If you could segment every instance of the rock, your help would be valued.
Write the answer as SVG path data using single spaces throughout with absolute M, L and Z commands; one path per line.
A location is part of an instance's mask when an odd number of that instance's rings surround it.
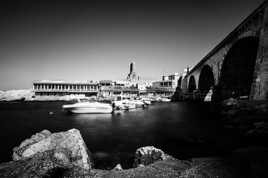
M 97 178 L 109 177 L 126 178 L 145 178 L 161 177 L 166 178 L 179 177 L 182 171 L 189 169 L 191 164 L 187 161 L 180 161 L 164 153 L 163 151 L 152 146 L 144 147 L 137 149 L 135 161 L 138 166 L 139 167 L 130 169 L 124 170 L 120 164 L 117 164 L 114 169 L 110 170 L 111 171 L 105 170 L 93 169 L 87 151 L 88 151 L 81 136 L 79 131 L 75 129 L 72 129 L 65 132 L 51 133 L 47 130 L 41 132 L 36 134 L 22 142 L 18 147 L 14 148 L 13 157 L 14 161 L 0 164 L 0 178 L 13 177 L 20 177 L 24 178 L 33 177 L 39 178 L 44 177 L 62 177 L 66 178 L 81 177 L 88 178 L 92 177 Z
M 113 170 L 118 171 L 119 171 L 123 170 L 122 166 L 120 165 L 122 164 L 117 164 L 113 169 Z
M 144 167 L 146 166 L 142 164 L 138 164 L 140 165 L 137 165 L 137 167 Z
M 204 99 L 204 102 L 211 102 L 212 101 L 213 89 L 211 88 L 206 95 Z
M 266 123 L 263 121 L 259 122 L 255 122 L 253 125 L 257 128 L 261 128 L 264 127 L 268 128 L 268 123 Z
M 233 98 L 230 98 L 225 100 L 221 103 L 225 106 L 234 106 L 238 105 L 238 100 Z
M 51 177 L 56 175 L 59 177 L 64 174 L 64 170 L 72 169 L 73 165 L 72 167 L 69 157 L 69 151 L 65 149 L 60 149 L 62 150 L 49 150 L 42 152 L 36 154 L 31 157 L 23 159 L 24 160 L 14 161 L 10 162 L 1 164 L 0 167 L 0 176 L 1 178 L 10 177 L 20 177 L 24 178 L 33 177 Z
M 97 178 L 172 178 L 179 177 L 179 176 L 184 170 L 189 168 L 190 166 L 183 161 L 177 160 L 171 160 L 170 159 L 166 160 L 158 161 L 147 166 L 140 167 L 118 171 L 114 171 L 96 170 L 94 169 L 91 171 L 92 177 Z
M 268 123 L 262 122 L 257 122 L 259 123 L 254 123 L 255 126 L 256 127 L 246 132 L 246 135 L 249 136 L 253 136 L 257 138 L 260 137 L 268 137 Z
M 56 160 L 58 160 L 65 164 L 69 164 L 71 163 L 70 161 L 70 157 L 71 153 L 64 149 L 57 149 L 56 151 L 55 149 L 53 156 L 55 159 Z
M 235 127 L 233 125 L 229 124 L 224 124 L 224 128 L 230 129 L 234 129 Z
M 240 177 L 242 178 L 240 175 L 240 170 L 237 169 L 232 163 L 227 160 L 222 159 L 218 158 L 199 158 L 197 159 L 192 159 L 193 163 L 191 167 L 192 168 L 187 169 L 180 174 L 179 178 L 227 178 L 236 178 Z
M 145 146 L 147 147 L 142 147 L 137 149 L 135 153 L 134 167 L 136 167 L 141 164 L 145 165 L 145 166 L 153 163 L 160 160 L 175 159 L 170 156 L 164 153 L 163 151 L 152 146 Z
M 55 157 L 60 158 L 65 160 L 69 159 L 71 160 L 71 164 L 82 169 L 90 170 L 92 166 L 92 163 L 89 156 L 89 152 L 80 133 L 78 129 L 72 129 L 65 132 L 60 132 L 51 134 L 49 131 L 45 130 L 32 136 L 30 139 L 27 139 L 20 144 L 20 146 L 13 149 L 13 161 L 28 159 L 36 154 L 44 152 L 50 150 L 59 150 L 63 149 L 67 150 L 71 153 L 68 158 L 61 153 L 55 152 Z
M 268 149 L 267 147 L 255 146 L 249 146 L 245 147 L 239 148 L 233 151 L 233 157 L 236 157 L 238 161 L 239 160 L 244 164 L 246 163 L 247 165 L 248 177 L 256 178 L 261 177 L 268 177 L 267 166 L 268 168 Z

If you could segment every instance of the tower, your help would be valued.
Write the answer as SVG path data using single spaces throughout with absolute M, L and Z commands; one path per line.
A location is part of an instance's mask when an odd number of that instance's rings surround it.
M 135 63 L 133 62 L 131 62 L 130 65 L 130 73 L 133 73 L 134 71 L 134 67 Z
M 127 80 L 133 82 L 131 81 L 135 81 L 139 80 L 139 77 L 136 75 L 135 70 L 135 63 L 133 62 L 131 62 L 129 66 L 130 66 L 130 70 L 128 76 L 127 75 Z

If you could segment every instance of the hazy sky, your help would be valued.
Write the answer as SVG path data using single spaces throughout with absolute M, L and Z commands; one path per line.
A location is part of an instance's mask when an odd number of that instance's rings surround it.
M 0 10 L 0 90 L 31 88 L 33 80 L 65 80 L 69 81 L 111 79 L 125 79 L 129 70 L 129 62 L 135 61 L 136 72 L 144 79 L 160 79 L 162 74 L 168 74 L 176 72 L 182 72 L 185 67 L 194 65 L 214 47 L 264 0 L 183 0 L 141 1 L 137 0 L 111 1 L 98 0 L 94 1 L 69 1 L 65 0 L 59 1 L 38 0 L 32 1 L 27 0 L 15 1 L 10 0 L 7 4 L 1 1 Z

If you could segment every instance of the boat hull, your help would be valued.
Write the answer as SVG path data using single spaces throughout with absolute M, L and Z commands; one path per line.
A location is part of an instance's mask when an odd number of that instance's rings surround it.
M 104 109 L 88 108 L 84 107 L 86 108 L 77 108 L 67 109 L 67 111 L 68 111 L 75 114 L 108 114 L 112 113 L 113 110 L 111 109 Z
M 113 108 L 109 104 L 95 103 L 78 103 L 74 104 L 68 105 L 63 105 L 62 108 L 66 111 L 71 112 L 69 113 L 84 114 L 82 113 L 89 114 L 106 114 L 111 113 L 113 112 Z

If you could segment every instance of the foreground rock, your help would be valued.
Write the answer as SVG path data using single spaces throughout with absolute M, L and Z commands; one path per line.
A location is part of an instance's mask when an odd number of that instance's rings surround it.
M 138 148 L 135 153 L 134 168 L 128 169 L 124 169 L 119 163 L 111 170 L 101 170 L 92 168 L 93 164 L 90 160 L 90 155 L 79 131 L 74 128 L 65 132 L 51 133 L 47 130 L 41 132 L 36 134 L 22 142 L 18 147 L 14 148 L 13 161 L 0 164 L 0 178 L 11 177 L 21 177 L 25 178 L 32 177 L 38 178 L 45 177 L 62 177 L 69 178 L 73 177 L 84 178 L 147 178 L 171 178 L 175 177 L 184 178 L 200 178 L 213 177 L 223 178 L 268 177 L 266 169 L 268 164 L 268 149 L 264 148 L 243 148 L 233 151 L 230 155 L 223 158 L 196 158 L 189 160 L 180 160 L 176 159 L 157 148 L 150 146 Z
M 0 164 L 0 177 L 38 177 L 59 175 L 63 175 L 66 177 L 75 177 L 88 174 L 92 167 L 92 163 L 90 159 L 90 155 L 88 150 L 78 129 L 72 129 L 65 132 L 51 133 L 47 130 L 43 130 L 43 131 L 34 135 L 30 138 L 25 140 L 17 147 L 13 148 L 13 162 L 6 163 Z
M 83 177 L 89 173 L 88 170 L 83 169 L 73 164 L 71 159 L 70 161 L 70 151 L 66 149 L 60 150 L 49 150 L 42 152 L 36 154 L 31 157 L 23 159 L 18 161 L 14 161 L 0 164 L 0 177 L 3 178 L 17 177 L 28 178 L 33 177 L 37 178 L 46 177 Z
M 145 146 L 147 147 L 142 147 L 136 150 L 135 154 L 134 167 L 138 167 L 142 165 L 148 165 L 153 163 L 157 161 L 164 160 L 173 159 L 175 159 L 170 156 L 164 153 L 163 151 L 152 146 Z
M 255 142 L 259 140 L 260 142 L 258 143 L 265 143 L 261 140 L 268 138 L 268 102 L 266 101 L 255 101 L 239 100 L 231 98 L 227 100 L 225 100 L 222 104 L 222 108 L 221 112 L 225 126 L 226 128 L 230 128 L 233 129 L 249 140 Z
M 166 160 L 164 161 L 157 161 L 149 165 L 142 167 L 142 166 L 135 168 L 118 171 L 114 170 L 110 171 L 98 170 L 94 170 L 94 168 L 91 172 L 91 176 L 95 178 L 172 178 L 179 177 L 181 173 L 185 170 L 191 166 L 183 161 L 175 160 Z

